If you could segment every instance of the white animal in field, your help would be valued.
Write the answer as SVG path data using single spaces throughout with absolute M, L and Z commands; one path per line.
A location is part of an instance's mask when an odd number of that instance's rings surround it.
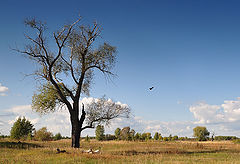
M 100 149 L 99 151 L 98 149 L 93 152 L 97 154 L 100 153 Z
M 101 153 L 100 152 L 100 150 L 98 149 L 94 151 L 91 149 L 87 150 L 83 150 L 84 153 L 95 154 Z
M 92 149 L 87 150 L 84 152 L 89 153 L 93 152 Z

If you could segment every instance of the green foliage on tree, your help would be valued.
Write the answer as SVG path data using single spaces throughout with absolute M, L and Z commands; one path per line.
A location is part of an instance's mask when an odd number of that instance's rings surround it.
M 129 134 L 130 140 L 132 140 L 132 142 L 135 138 L 135 130 L 133 129 L 132 128 Z
M 59 140 L 63 138 L 60 133 L 58 133 L 52 138 L 55 140 Z
M 154 140 L 159 140 L 159 133 L 157 131 L 154 136 Z
M 163 137 L 163 141 L 169 141 L 169 137 Z
M 194 128 L 193 131 L 194 132 L 193 136 L 197 138 L 198 141 L 206 141 L 208 136 L 209 136 L 210 133 L 209 132 L 206 127 L 198 126 Z
M 174 141 L 178 140 L 178 136 L 176 135 L 172 137 L 173 142 Z
M 105 136 L 105 140 L 108 141 L 112 140 L 116 140 L 116 139 L 115 135 L 107 134 Z
M 55 88 L 51 83 L 47 82 L 48 83 L 44 84 L 38 88 L 38 93 L 35 93 L 32 98 L 32 109 L 41 114 L 45 114 L 50 112 L 54 112 L 56 110 L 56 106 L 57 104 L 61 104 L 61 100 L 56 89 Z M 68 96 L 66 91 L 64 90 L 63 85 L 62 83 L 59 83 L 57 84 L 64 95 L 66 97 Z
M 214 139 L 215 140 L 221 141 L 222 140 L 234 140 L 239 139 L 235 136 L 215 136 Z
M 120 133 L 121 129 L 119 128 L 118 127 L 115 131 L 115 135 L 116 139 L 118 139 L 119 141 L 120 137 Z
M 147 141 L 151 139 L 152 137 L 151 138 L 151 133 L 142 133 L 141 138 L 141 140 L 146 140 Z
M 52 140 L 53 136 L 54 135 L 50 132 L 48 132 L 46 127 L 44 127 L 35 132 L 34 137 L 35 140 L 42 141 L 48 141 Z
M 147 136 L 146 133 L 142 133 L 141 136 L 141 140 L 146 140 Z
M 159 132 L 159 140 L 162 141 L 163 139 L 163 138 Z
M 31 133 L 30 132 L 27 136 L 27 140 L 32 140 L 33 137 Z
M 27 120 L 24 116 L 23 118 L 19 117 L 15 123 L 13 125 L 10 132 L 10 137 L 13 139 L 27 139 L 30 134 L 31 136 L 34 129 L 33 126 L 29 120 Z
M 140 133 L 136 133 L 135 138 L 134 136 L 135 140 L 140 140 L 141 138 L 141 134 Z
M 124 127 L 120 132 L 120 139 L 123 140 L 130 140 L 131 136 L 130 138 L 130 127 Z
M 96 128 L 95 132 L 96 138 L 96 139 L 100 141 L 104 140 L 104 126 L 100 125 L 99 124 Z
M 152 138 L 151 133 L 146 133 L 146 140 L 151 140 Z

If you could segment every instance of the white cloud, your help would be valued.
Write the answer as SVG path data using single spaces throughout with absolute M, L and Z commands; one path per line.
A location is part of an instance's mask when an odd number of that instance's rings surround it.
M 223 119 L 224 115 L 220 113 L 219 112 L 219 108 L 220 110 L 221 106 L 215 105 L 210 105 L 204 102 L 201 102 L 195 105 L 191 106 L 190 105 L 189 111 L 193 113 L 194 117 L 198 120 L 194 123 L 199 123 L 203 124 L 208 123 L 220 122 L 224 120 Z
M 15 106 L 11 108 L 6 110 L 8 112 L 15 114 L 15 115 L 24 116 L 28 114 L 33 113 L 31 106 L 32 105 L 23 105 L 19 106 Z
M 224 101 L 224 103 L 220 105 L 210 105 L 204 102 L 199 103 L 195 105 L 193 105 L 189 108 L 190 112 L 192 112 L 194 116 L 197 120 L 196 123 L 208 124 L 211 123 L 227 123 L 236 122 L 240 121 L 240 98 L 237 98 L 237 100 L 228 100 Z
M 223 108 L 225 117 L 225 121 L 230 122 L 240 121 L 240 98 L 236 98 L 238 99 L 234 101 L 235 100 L 231 100 L 225 101 L 223 102 L 225 103 L 220 106 Z
M 8 88 L 4 86 L 0 83 L 0 96 L 6 96 L 6 93 L 9 89 Z

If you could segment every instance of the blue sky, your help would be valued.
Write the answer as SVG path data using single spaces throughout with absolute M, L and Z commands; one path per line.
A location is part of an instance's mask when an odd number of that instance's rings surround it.
M 133 111 L 133 120 L 129 121 L 129 124 L 140 131 L 161 131 L 166 134 L 192 135 L 192 127 L 199 125 L 207 126 L 211 130 L 220 135 L 235 135 L 240 136 L 240 128 L 236 128 L 240 122 L 240 99 L 240 75 L 239 55 L 240 49 L 240 2 L 236 0 L 203 0 L 199 1 L 189 0 L 144 0 L 125 0 L 117 1 L 105 0 L 101 1 L 95 0 L 84 1 L 80 0 L 52 1 L 11 0 L 0 2 L 0 37 L 0 94 L 0 132 L 8 134 L 11 123 L 19 113 L 14 113 L 15 107 L 25 107 L 31 104 L 31 98 L 35 90 L 36 83 L 32 77 L 24 78 L 24 73 L 31 73 L 35 64 L 13 51 L 10 47 L 23 47 L 26 42 L 23 34 L 28 31 L 23 22 L 26 17 L 35 17 L 47 22 L 50 32 L 59 29 L 62 25 L 76 20 L 79 14 L 83 17 L 82 23 L 87 24 L 96 20 L 103 26 L 102 41 L 106 41 L 117 47 L 118 53 L 118 61 L 114 70 L 118 76 L 111 82 L 106 81 L 102 75 L 97 73 L 91 92 L 91 97 L 100 97 L 105 94 L 114 100 L 129 104 Z M 122 122 L 119 120 L 114 123 L 112 129 L 118 126 L 128 126 L 126 121 Z M 28 116 L 31 119 L 41 118 L 33 114 Z M 145 123 L 148 128 L 139 125 L 139 120 Z M 151 85 L 155 87 L 152 91 L 147 90 Z M 40 122 L 38 126 L 50 126 Z M 52 131 L 57 132 L 54 128 L 49 127 Z M 7 87 L 1 91 L 1 87 Z M 68 131 L 63 133 L 67 135 Z M 178 131 L 179 127 L 182 131 Z

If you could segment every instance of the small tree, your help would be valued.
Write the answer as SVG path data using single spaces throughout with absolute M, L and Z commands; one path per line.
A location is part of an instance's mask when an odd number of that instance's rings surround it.
M 163 137 L 163 141 L 168 141 L 169 139 L 169 137 Z
M 100 141 L 104 140 L 104 126 L 100 125 L 99 124 L 96 128 L 95 132 L 96 138 L 96 139 Z
M 53 138 L 55 139 L 53 140 L 58 140 L 62 139 L 62 137 L 60 133 L 57 133 Z
M 159 133 L 157 131 L 154 136 L 154 140 L 159 140 Z
M 48 141 L 52 140 L 53 136 L 54 135 L 50 132 L 48 132 L 46 127 L 44 127 L 35 132 L 34 139 L 35 139 L 39 141 Z
M 206 127 L 197 126 L 197 128 L 196 126 L 193 130 L 194 134 L 193 136 L 197 138 L 198 141 L 206 141 L 208 136 L 209 136 L 210 133 L 209 132 Z
M 146 133 L 146 140 L 151 140 L 152 138 L 151 133 Z
M 10 132 L 10 137 L 13 139 L 26 139 L 30 134 L 31 136 L 34 129 L 33 126 L 29 120 L 27 120 L 24 116 L 23 118 L 19 117 L 15 123 L 13 125 Z
M 120 137 L 120 133 L 121 129 L 119 128 L 118 127 L 115 131 L 115 135 L 116 139 L 118 139 L 119 141 Z
M 159 140 L 162 141 L 163 139 L 163 138 L 159 132 Z
M 140 140 L 141 136 L 141 134 L 140 133 L 136 133 L 135 138 L 134 136 L 135 140 Z
M 136 133 L 134 129 L 131 129 L 130 134 L 129 132 L 130 138 L 130 140 L 134 140 L 135 133 Z
M 151 139 L 152 137 L 151 138 L 151 133 L 142 133 L 141 138 L 142 140 L 146 140 L 146 141 Z
M 130 127 L 124 127 L 120 132 L 120 139 L 123 140 L 129 140 L 130 138 Z
M 146 140 L 147 136 L 147 134 L 146 133 L 142 133 L 141 136 L 141 140 Z
M 85 141 L 88 142 L 90 141 L 90 139 L 88 135 L 85 137 Z
M 178 136 L 176 135 L 174 136 L 173 136 L 172 140 L 174 141 L 178 140 Z

